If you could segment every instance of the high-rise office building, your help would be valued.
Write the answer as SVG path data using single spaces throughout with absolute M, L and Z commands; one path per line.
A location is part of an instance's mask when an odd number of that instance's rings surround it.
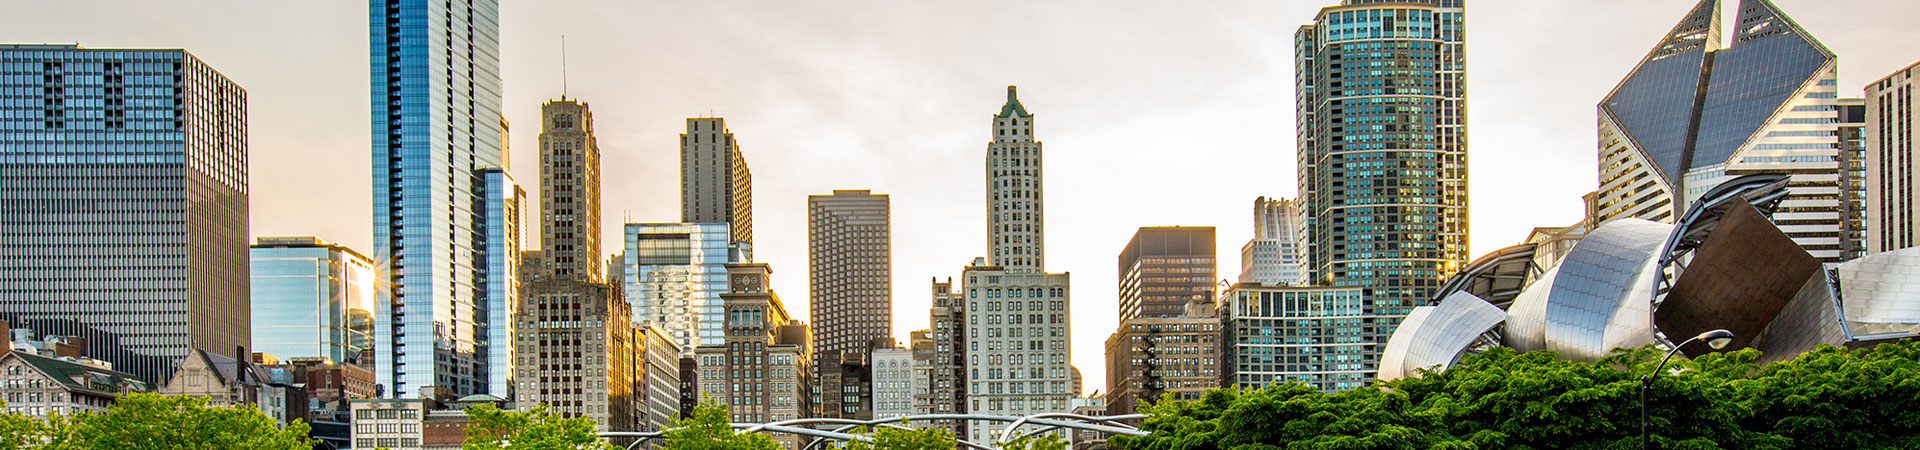
M 931 286 L 932 306 L 929 310 L 929 330 L 913 332 L 911 344 L 915 351 L 916 364 L 925 365 L 926 375 L 916 377 L 922 381 L 916 385 L 916 389 L 925 388 L 925 394 L 916 391 L 916 414 L 956 414 L 968 411 L 967 392 L 967 354 L 965 296 L 955 289 L 954 281 L 950 278 L 944 281 L 933 279 Z M 945 427 L 957 436 L 967 436 L 967 422 L 956 420 L 935 420 L 928 425 Z
M 0 178 L 7 182 L 0 186 L 0 319 L 43 336 L 77 336 L 87 339 L 87 354 L 153 384 L 163 382 L 194 347 L 226 355 L 250 344 L 246 91 L 185 50 L 88 49 L 73 45 L 0 45 Z
M 1215 229 L 1211 227 L 1140 227 L 1118 258 L 1119 315 L 1121 319 L 1182 316 L 1190 303 L 1196 302 L 1211 305 L 1214 301 L 1217 266 L 1215 259 Z
M 907 416 L 914 413 L 914 403 L 916 390 L 913 351 L 907 348 L 884 348 L 872 350 L 873 391 L 874 395 L 871 418 L 886 418 Z
M 694 357 L 698 362 L 698 385 L 701 397 L 727 404 L 732 422 L 766 423 L 803 417 L 812 410 L 808 394 L 812 343 L 807 325 L 791 318 L 769 283 L 771 268 L 765 263 L 727 264 L 728 290 L 723 293 L 726 323 L 723 344 L 704 345 L 694 350 Z M 791 450 L 798 450 L 803 443 L 799 436 L 785 435 L 775 437 Z
M 993 119 L 994 139 L 989 143 L 986 162 L 989 257 L 976 259 L 962 271 L 966 306 L 951 313 L 965 315 L 967 410 L 968 414 L 1014 415 L 1066 411 L 1078 390 L 1070 390 L 1071 371 L 1066 318 L 1070 310 L 1070 274 L 1044 272 L 1042 148 L 1033 131 L 1033 117 L 1018 100 L 1015 86 L 1009 86 L 1007 101 Z M 968 440 L 985 443 L 1002 432 L 1005 423 L 971 421 L 963 426 Z
M 746 161 L 724 119 L 719 117 L 687 118 L 687 131 L 681 135 L 681 165 L 682 223 L 725 223 L 729 225 L 730 242 L 752 243 L 752 180 Z
M 1843 257 L 1837 94 L 1834 55 L 1767 0 L 1741 0 L 1731 39 L 1723 35 L 1719 0 L 1701 0 L 1599 104 L 1599 188 L 1594 197 L 1598 223 L 1624 216 L 1673 223 L 1694 200 L 1726 180 L 1752 173 L 1783 173 L 1792 177 L 1787 195 L 1775 217 L 1787 234 L 1816 257 L 1834 263 Z
M 1069 403 L 1080 391 L 1070 389 L 1074 376 L 1070 364 L 1068 275 L 988 266 L 976 258 L 976 265 L 964 269 L 962 290 L 966 295 L 967 349 L 968 412 L 974 414 L 1021 416 L 1038 413 L 1069 411 Z M 1007 423 L 974 421 L 968 424 L 969 440 L 984 442 L 998 436 Z
M 261 237 L 250 249 L 252 332 L 252 351 L 274 355 L 283 359 L 322 357 L 333 362 L 372 367 L 374 352 L 372 306 L 375 274 L 371 261 L 352 249 L 311 237 Z
M 687 353 L 702 345 L 721 345 L 725 344 L 723 295 L 727 290 L 727 263 L 747 261 L 741 247 L 729 244 L 728 224 L 722 223 L 628 223 L 624 230 L 622 290 L 631 308 L 633 321 L 649 323 L 665 330 Z
M 816 403 L 824 417 L 871 419 L 875 405 L 870 384 L 877 366 L 869 366 L 873 359 L 864 354 L 873 350 L 876 338 L 891 341 L 891 253 L 889 196 L 865 190 L 836 190 L 830 195 L 813 195 L 808 197 L 808 212 L 810 311 L 815 348 L 814 379 L 823 394 Z
M 600 153 L 594 133 L 592 112 L 587 103 L 574 99 L 564 98 L 542 104 L 542 129 L 540 136 L 540 159 L 541 239 L 547 270 L 554 278 L 599 282 L 604 275 L 601 244 Z
M 1841 224 L 1841 259 L 1850 260 L 1866 255 L 1867 233 L 1866 216 L 1868 191 L 1867 186 L 1867 134 L 1866 100 L 1862 98 L 1841 98 L 1836 106 L 1838 115 L 1839 172 Z
M 1220 322 L 1222 335 L 1221 376 L 1224 387 L 1262 388 L 1275 383 L 1301 382 L 1328 392 L 1362 386 L 1376 373 L 1380 342 L 1364 328 L 1387 318 L 1366 309 L 1364 290 L 1359 288 L 1280 286 L 1238 282 L 1223 294 Z
M 1300 284 L 1308 280 L 1306 264 L 1307 232 L 1305 226 L 1306 220 L 1300 200 L 1260 197 L 1255 200 L 1254 213 L 1254 236 L 1242 248 L 1242 270 L 1237 281 L 1273 284 Z
M 511 334 L 502 336 L 512 319 L 507 313 L 516 300 L 485 284 L 514 284 L 514 276 L 489 272 L 519 255 L 495 253 L 507 236 L 490 236 L 483 215 L 491 204 L 519 189 L 496 185 L 511 180 L 502 170 L 488 176 L 485 169 L 507 167 L 507 126 L 503 116 L 499 56 L 499 8 L 496 0 L 465 0 L 439 3 L 396 0 L 369 0 L 370 35 L 374 260 L 381 262 L 375 326 L 380 351 L 376 371 L 390 396 L 452 399 L 482 392 L 505 398 L 512 367 L 493 367 L 501 362 L 510 363 Z
M 1222 387 L 1220 348 L 1221 322 L 1210 302 L 1195 302 L 1189 304 L 1190 308 L 1180 315 L 1122 319 L 1116 331 L 1106 342 L 1107 389 L 1104 401 L 1104 415 L 1136 414 L 1140 402 L 1159 402 L 1163 395 L 1171 394 L 1175 400 L 1191 401 L 1200 399 L 1206 390 Z
M 481 339 L 474 347 L 476 361 L 484 361 L 485 365 L 476 369 L 485 374 L 485 391 L 510 401 L 514 394 L 516 318 L 523 300 L 520 273 L 526 198 L 524 191 L 504 168 L 490 167 L 479 170 L 483 185 L 480 197 L 484 204 L 478 208 L 480 232 L 479 252 L 473 257 L 478 268 L 483 268 L 474 284 L 487 301 L 474 305 L 474 316 L 485 320 L 473 325 L 475 336 Z
M 1380 318 L 1360 325 L 1376 352 L 1404 315 L 1423 302 L 1468 259 L 1467 99 L 1464 0 L 1422 0 L 1391 2 L 1346 0 L 1340 5 L 1321 9 L 1313 23 L 1296 31 L 1296 77 L 1299 108 L 1300 187 L 1308 214 L 1310 283 L 1367 289 L 1366 308 Z
M 1008 86 L 1006 102 L 1000 112 L 994 116 L 994 139 L 989 143 L 986 161 L 986 172 L 989 254 L 989 264 L 1013 270 L 1044 271 L 1043 225 L 1044 197 L 1042 170 L 1042 143 L 1035 139 L 1033 117 L 1018 100 L 1016 86 Z
M 1914 130 L 1920 123 L 1920 103 L 1915 103 L 1913 94 L 1914 86 L 1920 82 L 1914 75 L 1920 68 L 1916 63 L 1884 77 L 1866 86 L 1865 120 L 1865 190 L 1866 253 L 1872 254 L 1916 246 L 1916 227 L 1920 227 L 1920 208 L 1915 207 L 1920 171 L 1916 171 L 1914 151 Z
M 564 279 L 551 279 L 526 283 L 526 300 L 520 311 L 517 345 L 522 357 L 515 378 L 518 383 L 514 405 L 523 410 L 546 404 L 556 414 L 593 418 L 597 431 L 635 431 L 647 413 L 639 403 L 645 394 L 634 391 L 642 386 L 637 349 L 643 346 L 645 337 L 634 327 L 626 300 L 614 294 L 610 286 Z

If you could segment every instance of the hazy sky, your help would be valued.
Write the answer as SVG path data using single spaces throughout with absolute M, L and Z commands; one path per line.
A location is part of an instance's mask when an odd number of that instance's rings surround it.
M 1255 196 L 1291 196 L 1295 193 L 1291 34 L 1331 0 L 1139 1 L 531 1 L 505 0 L 502 9 L 502 61 L 513 170 L 528 190 L 536 189 L 538 105 L 561 95 L 560 35 L 568 48 L 569 95 L 592 104 L 603 158 L 606 253 L 618 252 L 620 223 L 678 221 L 678 137 L 688 116 L 715 114 L 727 118 L 755 176 L 756 258 L 774 267 L 774 286 L 797 317 L 807 317 L 805 195 L 866 188 L 893 197 L 894 335 L 926 327 L 929 278 L 948 278 L 985 249 L 983 166 L 992 118 L 1003 102 L 1005 85 L 1016 84 L 1046 149 L 1047 269 L 1073 273 L 1073 362 L 1084 372 L 1087 391 L 1104 390 L 1104 341 L 1116 324 L 1116 257 L 1139 226 L 1198 225 L 1218 227 L 1220 278 L 1236 277 Z M 0 17 L 0 43 L 75 43 L 90 47 L 186 48 L 249 90 L 253 235 L 314 235 L 371 253 L 367 5 L 357 1 L 69 1 L 10 2 Z M 1581 216 L 1580 196 L 1595 187 L 1595 105 L 1693 4 L 1691 0 L 1471 0 L 1468 12 L 1472 249 L 1476 255 L 1515 243 L 1532 227 L 1566 225 Z M 1778 0 L 1778 5 L 1840 56 L 1841 94 L 1857 96 L 1862 85 L 1920 59 L 1920 3 L 1907 0 Z

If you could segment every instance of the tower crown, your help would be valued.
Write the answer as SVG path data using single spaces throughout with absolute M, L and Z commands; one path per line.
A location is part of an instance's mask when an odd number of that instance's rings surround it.
M 999 118 L 1007 118 L 1018 117 L 1025 118 L 1032 116 L 1017 99 L 1017 88 L 1014 84 L 1007 87 L 1007 100 L 1002 110 L 997 116 Z

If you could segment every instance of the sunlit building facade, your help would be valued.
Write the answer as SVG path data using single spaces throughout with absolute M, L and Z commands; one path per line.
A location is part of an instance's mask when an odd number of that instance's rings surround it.
M 252 310 L 255 314 L 252 325 L 253 352 L 272 354 L 283 359 L 321 357 L 333 362 L 372 368 L 374 353 L 372 305 L 375 273 L 371 260 L 344 246 L 325 242 L 313 237 L 262 237 L 250 248 Z
M 1916 126 L 1920 126 L 1920 103 L 1915 103 L 1913 93 L 1915 85 L 1920 83 L 1915 74 L 1920 68 L 1919 63 L 1890 74 L 1868 85 L 1866 91 L 1864 138 L 1865 182 L 1867 193 L 1865 197 L 1866 247 L 1869 252 L 1878 253 L 1916 246 L 1916 229 L 1920 224 L 1920 210 L 1915 204 L 1920 172 L 1916 170 L 1914 151 L 1914 135 Z
M 727 263 L 747 260 L 741 247 L 729 244 L 728 224 L 723 223 L 629 223 L 624 228 L 622 291 L 632 311 L 632 318 L 637 323 L 649 323 L 664 329 L 686 352 L 703 345 L 720 345 L 725 343 L 723 300 L 719 296 L 727 291 Z
M 509 286 L 517 280 L 509 273 L 492 273 L 497 269 L 513 270 L 519 249 L 503 242 L 511 237 L 492 234 L 508 227 L 486 225 L 488 211 L 519 189 L 505 185 L 507 125 L 502 113 L 498 3 L 494 0 L 464 0 L 457 2 L 416 2 L 400 0 L 369 0 L 369 50 L 373 177 L 373 258 L 381 272 L 376 291 L 375 329 L 380 350 L 376 371 L 390 396 L 450 399 L 486 392 L 505 399 L 510 388 L 511 306 Z
M 1242 270 L 1238 278 L 1239 282 L 1275 284 L 1299 284 L 1307 281 L 1307 244 L 1308 234 L 1302 200 L 1260 197 L 1255 200 L 1254 211 L 1254 236 L 1241 248 Z
M 0 45 L 0 181 L 0 299 L 0 319 L 41 336 L 75 336 L 87 339 L 87 354 L 153 384 L 169 379 L 175 366 L 196 347 L 230 355 L 239 347 L 250 347 L 248 256 L 249 232 L 247 91 L 186 50 L 89 49 L 73 45 Z
M 1777 217 L 1782 230 L 1822 261 L 1839 262 L 1847 247 L 1842 206 L 1849 191 L 1841 189 L 1840 117 L 1835 55 L 1767 0 L 1741 0 L 1729 41 L 1721 17 L 1722 0 L 1701 0 L 1599 105 L 1599 188 L 1595 195 L 1596 223 L 1627 217 L 1671 223 L 1699 197 L 1723 182 L 1742 175 L 1761 173 L 1790 174 L 1795 180 Z
M 1295 35 L 1301 193 L 1309 220 L 1309 284 L 1361 289 L 1361 311 L 1340 313 L 1362 318 L 1355 328 L 1361 360 L 1336 363 L 1365 369 L 1402 318 L 1425 301 L 1449 275 L 1468 262 L 1468 165 L 1465 0 L 1349 1 L 1321 10 L 1312 24 L 1301 27 Z
M 1355 288 L 1282 286 L 1238 283 L 1222 295 L 1223 306 L 1221 310 L 1223 384 L 1228 387 L 1260 388 L 1275 383 L 1301 382 L 1328 392 L 1362 386 L 1373 377 L 1377 367 L 1378 350 L 1388 339 L 1367 331 L 1367 326 L 1385 319 L 1367 309 L 1364 290 Z
M 745 158 L 724 119 L 719 117 L 696 117 L 687 119 L 687 130 L 681 136 L 681 161 L 682 223 L 728 223 L 731 242 L 752 243 L 752 179 Z

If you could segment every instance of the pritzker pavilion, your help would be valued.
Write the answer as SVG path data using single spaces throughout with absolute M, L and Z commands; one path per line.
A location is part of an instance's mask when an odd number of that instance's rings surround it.
M 1841 263 L 1823 263 L 1794 242 L 1771 217 L 1787 194 L 1788 175 L 1756 174 L 1732 179 L 1703 194 L 1673 225 L 1626 217 L 1604 222 L 1564 249 L 1579 229 L 1557 229 L 1546 239 L 1537 239 L 1481 257 L 1448 281 L 1429 305 L 1417 307 L 1388 340 L 1377 377 L 1386 380 L 1416 375 L 1419 369 L 1443 369 L 1458 362 L 1463 354 L 1499 345 L 1523 351 L 1551 349 L 1565 359 L 1598 360 L 1617 348 L 1632 348 L 1652 343 L 1667 347 L 1708 330 L 1727 329 L 1736 336 L 1726 349 L 1755 348 L 1765 353 L 1761 362 L 1788 359 L 1823 344 L 1857 347 L 1920 336 L 1920 247 L 1868 255 Z M 1691 344 L 1681 352 L 1707 351 L 1704 344 Z

